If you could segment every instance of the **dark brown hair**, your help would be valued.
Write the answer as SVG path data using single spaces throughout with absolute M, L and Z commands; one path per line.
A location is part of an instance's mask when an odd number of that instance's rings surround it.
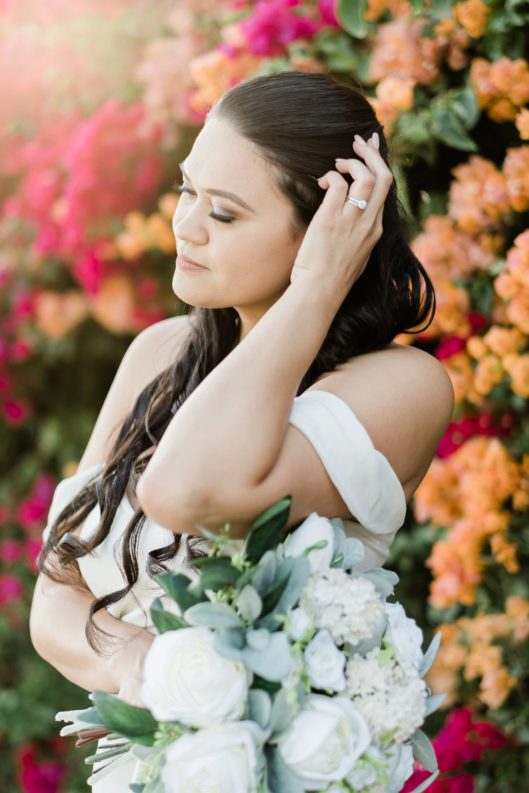
M 326 193 L 314 179 L 334 167 L 334 158 L 355 156 L 350 145 L 356 132 L 367 140 L 374 131 L 379 132 L 381 154 L 389 166 L 387 143 L 371 105 L 360 89 L 342 84 L 322 73 L 285 72 L 245 80 L 229 90 L 214 106 L 209 115 L 229 122 L 244 137 L 255 144 L 276 175 L 279 189 L 291 200 L 299 228 L 307 227 Z M 192 326 L 174 363 L 144 387 L 121 427 L 102 472 L 84 487 L 59 515 L 38 560 L 39 570 L 55 580 L 84 587 L 76 560 L 98 546 L 107 537 L 129 481 L 134 492 L 136 483 L 175 412 L 212 369 L 220 363 L 239 341 L 238 316 L 234 308 L 213 309 L 185 306 Z M 374 248 L 365 269 L 344 300 L 317 355 L 299 384 L 299 395 L 320 376 L 354 356 L 383 348 L 400 333 L 424 331 L 432 321 L 436 306 L 433 286 L 423 267 L 409 247 L 409 228 L 393 184 L 385 201 L 382 236 Z M 125 579 L 124 588 L 94 600 L 85 629 L 91 646 L 103 655 L 100 637 L 111 638 L 93 623 L 93 614 L 125 597 L 138 578 L 137 546 L 146 515 L 139 509 L 125 528 L 121 566 Z M 182 537 L 176 533 L 172 544 L 150 552 L 146 571 L 153 577 L 165 569 L 164 563 L 176 554 Z M 102 511 L 98 529 L 88 542 L 67 534 L 82 523 L 96 505 Z M 185 543 L 189 559 L 202 554 L 200 537 L 188 536 Z

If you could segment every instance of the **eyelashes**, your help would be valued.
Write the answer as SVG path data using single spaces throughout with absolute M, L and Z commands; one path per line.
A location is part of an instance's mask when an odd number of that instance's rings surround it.
M 236 219 L 232 216 L 226 215 L 222 215 L 212 212 L 208 215 L 215 220 L 224 223 L 231 223 Z M 178 195 L 187 194 L 194 195 L 194 192 L 184 185 L 183 184 L 175 183 L 173 186 L 173 188 Z

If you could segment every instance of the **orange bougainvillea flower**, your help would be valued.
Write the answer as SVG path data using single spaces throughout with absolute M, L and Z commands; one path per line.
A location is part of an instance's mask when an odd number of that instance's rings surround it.
M 424 222 L 422 232 L 413 240 L 412 249 L 427 271 L 434 284 L 443 279 L 463 279 L 468 278 L 477 270 L 486 270 L 495 260 L 495 254 L 502 241 L 486 233 L 475 238 L 459 229 L 454 220 L 445 216 L 430 215 Z
M 507 149 L 507 155 L 503 164 L 503 172 L 507 181 L 507 190 L 511 207 L 518 212 L 522 212 L 529 209 L 529 146 L 521 146 Z
M 411 10 L 411 4 L 405 0 L 368 0 L 366 10 L 364 13 L 364 18 L 368 21 L 377 21 L 386 11 L 390 11 L 392 15 L 396 18 L 400 16 L 404 16 L 409 14 Z
M 518 328 L 508 327 L 501 327 L 493 324 L 484 335 L 482 339 L 487 348 L 498 356 L 502 356 L 510 353 L 517 352 L 528 342 L 528 336 L 520 331 Z
M 529 354 L 524 354 L 520 355 L 512 353 L 504 356 L 503 361 L 504 366 L 511 378 L 511 387 L 514 393 L 525 398 L 529 397 Z
M 505 312 L 508 319 L 511 323 L 525 334 L 529 334 L 529 230 L 523 232 L 515 238 L 513 247 L 507 253 L 505 267 L 493 282 L 496 293 L 507 302 Z
M 515 119 L 515 123 L 520 135 L 521 140 L 529 140 L 529 109 L 523 108 L 517 115 Z
M 92 315 L 102 326 L 114 333 L 127 333 L 136 330 L 134 311 L 135 307 L 135 292 L 129 277 L 124 274 L 113 274 L 105 279 L 98 293 L 90 299 L 90 307 Z
M 421 84 L 430 84 L 438 77 L 443 48 L 443 44 L 434 38 L 430 38 L 422 35 L 424 21 L 413 21 L 410 14 L 385 24 L 380 25 L 374 35 L 369 66 L 368 79 L 373 82 L 377 82 L 389 76 L 395 77 Z
M 484 231 L 495 231 L 501 225 L 503 218 L 510 210 L 507 182 L 505 175 L 499 171 L 493 163 L 478 155 L 472 155 L 467 162 L 454 168 L 452 172 L 455 178 L 451 185 L 449 193 L 449 214 L 457 223 L 462 230 L 472 235 L 478 234 Z
M 529 103 L 529 64 L 523 59 L 512 60 L 506 57 L 502 57 L 493 63 L 481 58 L 474 59 L 471 65 L 471 81 L 479 107 L 486 110 L 489 116 L 494 120 L 499 122 L 515 120 L 520 108 Z
M 400 112 L 408 110 L 413 106 L 414 84 L 412 79 L 388 76 L 379 82 L 376 88 L 376 96 L 371 98 L 371 103 L 379 121 L 384 128 L 385 134 L 389 136 L 400 113 Z
M 435 338 L 445 335 L 468 336 L 471 331 L 471 327 L 468 318 L 468 313 L 470 309 L 470 300 L 468 291 L 447 279 L 442 279 L 435 283 L 437 305 L 436 312 L 431 324 L 422 334 L 424 338 Z
M 451 380 L 455 395 L 455 401 L 457 406 L 466 401 L 474 405 L 480 405 L 484 401 L 483 397 L 474 389 L 474 370 L 470 355 L 464 350 L 462 350 L 446 359 L 443 364 Z
M 471 37 L 478 38 L 482 36 L 486 30 L 488 18 L 492 9 L 485 4 L 482 0 L 465 0 L 456 4 L 453 9 L 453 15 L 455 19 Z
M 190 106 L 197 111 L 203 111 L 209 108 L 216 101 L 231 87 L 235 85 L 256 71 L 263 58 L 244 52 L 239 53 L 234 57 L 230 57 L 220 49 L 214 49 L 190 61 L 189 67 L 193 81 L 199 87 L 190 96 Z
M 73 290 L 60 293 L 54 291 L 44 290 L 37 294 L 35 299 L 34 312 L 36 326 L 41 333 L 48 338 L 55 341 L 65 336 L 84 320 L 88 312 L 87 298 L 83 293 Z

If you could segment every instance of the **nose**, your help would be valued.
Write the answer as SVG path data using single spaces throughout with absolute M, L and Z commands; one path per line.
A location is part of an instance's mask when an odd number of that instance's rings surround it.
M 186 240 L 195 244 L 200 245 L 207 243 L 208 239 L 207 231 L 201 215 L 201 211 L 195 202 L 194 207 L 185 207 L 178 205 L 173 216 L 172 223 L 172 227 L 173 233 L 176 239 Z

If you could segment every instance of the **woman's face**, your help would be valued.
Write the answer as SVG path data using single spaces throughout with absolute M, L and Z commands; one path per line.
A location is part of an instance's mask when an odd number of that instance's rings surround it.
M 294 210 L 287 198 L 280 193 L 274 182 L 271 168 L 257 152 L 257 148 L 226 122 L 213 117 L 209 119 L 200 132 L 182 167 L 184 189 L 173 218 L 173 230 L 177 244 L 176 266 L 172 286 L 176 295 L 187 304 L 209 308 L 234 307 L 244 317 L 258 319 L 280 296 L 289 285 L 290 273 L 304 233 L 292 240 L 291 227 L 294 222 Z M 206 268 L 198 270 L 182 269 L 182 257 L 187 257 Z M 214 194 L 218 191 L 232 193 L 232 197 Z

